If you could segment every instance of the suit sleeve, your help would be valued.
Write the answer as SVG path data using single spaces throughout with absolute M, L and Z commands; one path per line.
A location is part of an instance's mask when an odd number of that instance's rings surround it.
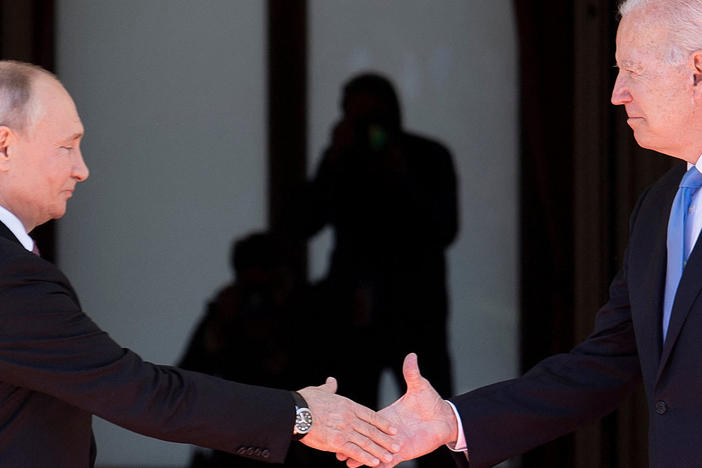
M 47 394 L 131 430 L 164 440 L 194 444 L 273 462 L 283 462 L 288 449 L 294 417 L 292 396 L 286 391 L 245 385 L 171 367 L 155 365 L 142 360 L 134 353 L 119 346 L 84 314 L 71 287 L 57 268 L 33 255 L 17 253 L 13 258 L 5 258 L 0 263 L 0 375 L 4 382 Z
M 613 411 L 640 381 L 640 371 L 634 336 L 627 305 L 621 294 L 626 275 L 622 270 L 612 285 L 612 299 L 598 312 L 595 331 L 587 340 L 568 353 L 553 356 L 539 363 L 522 377 L 485 387 L 451 399 L 459 410 L 466 436 L 471 468 L 487 467 L 554 439 Z
M 641 382 L 641 373 L 631 314 L 627 281 L 627 256 L 625 255 L 624 265 L 610 286 L 609 301 L 597 312 L 594 331 L 587 339 L 568 353 L 555 355 L 542 361 L 521 377 L 481 388 L 451 399 L 460 412 L 467 443 L 471 468 L 488 467 L 570 432 L 613 411 Z M 630 225 L 633 225 L 644 194 L 635 208 Z

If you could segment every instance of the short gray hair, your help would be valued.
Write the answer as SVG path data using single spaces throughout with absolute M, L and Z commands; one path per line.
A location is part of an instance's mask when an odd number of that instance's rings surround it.
M 681 64 L 693 51 L 702 49 L 702 0 L 623 0 L 619 7 L 619 13 L 622 18 L 634 10 L 645 7 L 651 7 L 658 15 L 657 19 L 664 22 L 669 36 L 669 52 L 666 58 L 670 64 Z
M 53 74 L 38 66 L 22 62 L 3 59 L 0 63 L 0 125 L 6 126 L 16 130 L 22 131 L 32 126 L 39 112 L 39 105 L 32 97 L 32 87 L 36 79 L 42 76 L 57 80 Z

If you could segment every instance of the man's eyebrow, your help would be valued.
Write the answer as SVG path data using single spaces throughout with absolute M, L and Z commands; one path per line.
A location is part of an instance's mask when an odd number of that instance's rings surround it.
M 619 64 L 620 69 L 621 68 L 632 69 L 636 69 L 640 68 L 636 63 L 630 60 L 622 60 Z

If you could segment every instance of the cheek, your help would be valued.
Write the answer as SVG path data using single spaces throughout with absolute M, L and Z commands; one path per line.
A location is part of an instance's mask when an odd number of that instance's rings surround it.
M 47 173 L 45 176 L 37 194 L 37 197 L 41 197 L 43 203 L 49 206 L 60 206 L 63 200 L 62 190 L 64 189 L 65 185 L 62 178 L 58 177 L 56 173 Z
M 661 125 L 666 126 L 674 125 L 674 122 L 679 122 L 681 118 L 686 114 L 691 104 L 689 97 L 681 88 L 672 88 L 663 84 L 655 84 L 644 87 L 640 90 L 641 102 L 644 107 L 647 119 L 652 122 L 656 122 Z
M 683 130 L 689 127 L 688 123 L 692 114 L 694 113 L 695 107 L 688 97 L 677 93 L 666 93 L 659 101 L 660 118 L 663 120 L 662 124 L 679 130 Z
M 52 164 L 48 165 L 45 172 L 48 185 L 55 189 L 59 189 L 64 188 L 70 178 L 71 172 L 71 165 L 66 160 L 58 159 L 59 160 L 54 160 Z

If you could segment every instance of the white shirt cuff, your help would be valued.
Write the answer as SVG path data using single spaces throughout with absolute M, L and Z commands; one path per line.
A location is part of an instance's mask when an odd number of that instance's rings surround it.
M 466 452 L 467 457 L 467 444 L 462 424 L 462 421 L 455 405 L 451 401 L 446 400 L 452 409 L 456 418 L 458 426 L 458 437 L 455 443 L 451 444 L 452 443 L 446 444 L 449 449 L 455 452 Z

